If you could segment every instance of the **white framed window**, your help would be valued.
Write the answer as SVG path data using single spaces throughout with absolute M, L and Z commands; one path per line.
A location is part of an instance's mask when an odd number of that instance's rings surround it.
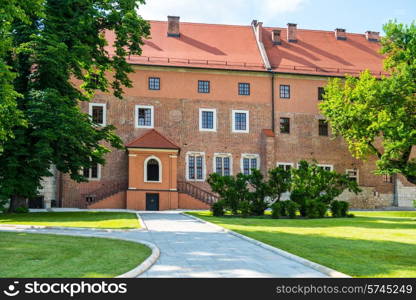
M 199 130 L 202 131 L 214 131 L 214 133 L 217 129 L 217 126 L 216 109 L 200 108 L 199 111 Z
M 359 173 L 358 169 L 348 169 L 347 168 L 346 173 L 348 177 L 351 181 L 355 181 L 358 185 L 359 181 Z
M 245 110 L 232 110 L 232 132 L 239 133 L 248 133 L 249 131 L 249 111 Z
M 154 108 L 153 106 L 145 105 L 136 105 L 135 108 L 135 128 L 154 128 Z
M 213 172 L 214 172 L 222 176 L 228 176 L 232 175 L 232 155 L 229 153 L 214 153 L 213 164 Z
M 84 177 L 91 181 L 97 181 L 101 179 L 101 166 L 100 164 L 96 164 L 89 168 L 84 168 L 82 171 Z
M 241 172 L 246 175 L 248 175 L 252 173 L 252 169 L 259 169 L 260 163 L 260 156 L 257 154 L 242 154 L 241 157 L 240 165 L 241 167 Z
M 287 171 L 288 171 L 294 167 L 294 164 L 293 163 L 281 162 L 277 162 L 277 167 L 281 168 Z
M 205 181 L 206 174 L 205 157 L 205 153 L 203 152 L 187 152 L 186 157 L 186 179 L 189 181 Z
M 161 183 L 162 181 L 162 165 L 161 160 L 157 157 L 152 155 L 152 156 L 147 157 L 144 162 L 144 181 L 147 182 L 152 182 Z
M 317 166 L 327 171 L 333 171 L 334 168 L 333 165 L 325 164 L 317 164 Z
M 106 126 L 106 104 L 104 103 L 89 103 L 89 115 L 90 115 L 93 122 L 101 126 Z

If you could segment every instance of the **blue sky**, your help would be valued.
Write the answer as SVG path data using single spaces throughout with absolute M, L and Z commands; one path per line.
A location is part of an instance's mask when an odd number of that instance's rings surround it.
M 147 0 L 147 5 L 139 7 L 139 12 L 144 18 L 154 20 L 166 20 L 167 15 L 179 15 L 182 21 L 208 23 L 249 25 L 254 18 L 264 22 L 265 26 L 285 27 L 288 22 L 297 23 L 299 28 L 327 30 L 332 30 L 336 28 L 345 28 L 348 32 L 363 33 L 367 30 L 382 31 L 382 25 L 390 19 L 395 19 L 404 23 L 409 23 L 416 19 L 416 0 L 315 0 Z

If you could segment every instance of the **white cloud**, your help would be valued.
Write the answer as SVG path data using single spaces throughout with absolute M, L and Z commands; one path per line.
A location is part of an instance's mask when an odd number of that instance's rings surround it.
M 274 23 L 279 23 L 274 21 L 278 15 L 285 13 L 295 12 L 303 7 L 308 0 L 148 0 L 147 4 L 139 8 L 139 13 L 145 18 L 151 20 L 166 20 L 167 15 L 176 15 L 180 16 L 182 21 L 214 23 L 241 24 L 250 24 L 252 19 L 257 19 L 266 22 L 271 21 Z

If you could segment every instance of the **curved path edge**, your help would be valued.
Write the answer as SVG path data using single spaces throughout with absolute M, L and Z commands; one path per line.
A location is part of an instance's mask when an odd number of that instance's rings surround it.
M 116 237 L 105 237 L 99 236 L 92 234 L 84 234 L 79 235 L 72 233 L 62 232 L 64 233 L 50 232 L 42 232 L 30 230 L 32 228 L 24 228 L 18 229 L 12 228 L 6 229 L 0 227 L 0 232 L 14 232 L 21 233 L 23 229 L 30 229 L 25 232 L 36 234 L 42 234 L 61 235 L 81 237 L 91 237 L 105 239 L 109 239 L 127 241 L 136 243 L 144 245 L 148 247 L 152 250 L 152 254 L 145 260 L 140 264 L 131 270 L 115 277 L 116 278 L 132 278 L 137 277 L 149 269 L 158 259 L 160 255 L 160 249 L 154 244 L 150 242 L 141 240 L 135 240 L 126 238 Z M 44 229 L 50 229 L 48 228 L 41 228 Z M 34 229 L 39 229 L 38 227 Z
M 193 219 L 207 224 L 221 230 L 222 231 L 228 233 L 251 243 L 282 256 L 289 259 L 297 262 L 320 272 L 331 277 L 338 278 L 352 278 L 348 275 L 327 267 L 311 261 L 278 248 L 269 245 L 226 228 L 191 215 L 182 212 L 181 214 L 188 217 Z

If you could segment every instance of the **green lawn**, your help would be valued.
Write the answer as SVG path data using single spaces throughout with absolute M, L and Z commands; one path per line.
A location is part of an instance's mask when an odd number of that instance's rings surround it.
M 190 212 L 190 214 L 219 225 L 268 244 L 355 277 L 416 277 L 416 211 L 410 212 L 352 212 L 357 216 L 354 218 L 296 219 L 272 219 L 268 216 L 260 218 L 253 217 L 249 218 L 243 218 L 227 216 L 223 217 L 213 217 L 209 211 L 204 212 Z
M 35 277 L 39 278 L 52 277 L 70 277 L 83 278 L 90 277 L 94 278 L 103 277 L 114 277 L 122 274 L 134 268 L 142 262 L 151 254 L 151 250 L 146 246 L 132 242 L 99 238 L 92 238 L 36 234 L 4 232 L 0 232 L 0 259 L 1 263 L 0 272 L 0 277 Z
M 130 229 L 141 228 L 136 215 L 137 214 L 131 213 L 107 212 L 47 212 L 43 213 L 37 213 L 7 214 L 0 214 L 0 225 L 10 224 L 25 225 L 53 226 L 76 227 L 96 228 L 119 229 Z

